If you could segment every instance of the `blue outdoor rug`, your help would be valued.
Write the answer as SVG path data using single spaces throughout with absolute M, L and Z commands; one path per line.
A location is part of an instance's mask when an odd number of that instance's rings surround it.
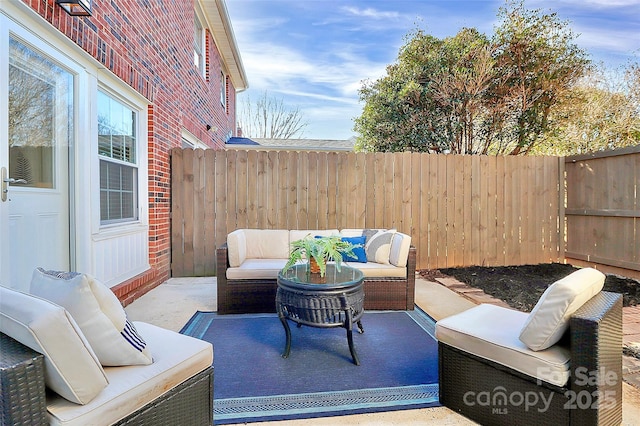
M 214 346 L 214 424 L 223 424 L 321 417 L 439 406 L 438 389 L 437 343 L 434 337 L 434 321 L 417 307 L 415 311 L 366 311 L 362 319 L 365 334 L 360 334 L 354 329 L 354 344 L 360 360 L 360 367 L 353 364 L 346 337 L 346 330 L 342 328 L 297 327 L 291 322 L 292 341 L 291 353 L 288 359 L 281 358 L 285 343 L 285 331 L 276 314 L 218 315 L 212 312 L 197 312 L 182 329 L 181 333 L 211 342 Z

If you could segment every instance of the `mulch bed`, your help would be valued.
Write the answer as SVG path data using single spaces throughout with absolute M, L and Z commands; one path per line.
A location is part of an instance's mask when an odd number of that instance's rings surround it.
M 433 281 L 436 277 L 450 276 L 472 287 L 482 289 L 485 293 L 502 300 L 515 309 L 526 312 L 530 312 L 548 286 L 578 269 L 572 265 L 555 263 L 547 264 L 497 267 L 482 267 L 478 266 L 432 270 L 421 270 L 420 274 L 423 278 Z M 640 283 L 636 280 L 613 275 L 606 275 L 604 290 L 623 294 L 623 306 L 634 306 L 640 304 Z

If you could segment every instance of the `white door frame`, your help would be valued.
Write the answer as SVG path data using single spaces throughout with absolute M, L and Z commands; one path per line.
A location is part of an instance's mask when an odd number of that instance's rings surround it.
M 32 17 L 23 7 L 11 3 L 3 6 L 0 15 L 0 76 L 0 111 L 4 111 L 0 119 L 0 166 L 8 169 L 9 157 L 8 140 L 9 136 L 8 119 L 9 43 L 10 38 L 16 39 L 68 72 L 73 76 L 73 127 L 69 148 L 65 153 L 68 159 L 68 171 L 61 171 L 68 176 L 60 190 L 65 191 L 68 202 L 65 214 L 69 222 L 67 230 L 65 225 L 66 241 L 68 238 L 68 265 L 62 265 L 72 271 L 76 266 L 76 244 L 74 196 L 77 177 L 74 177 L 75 164 L 77 156 L 77 140 L 82 128 L 80 108 L 85 107 L 83 98 L 78 94 L 81 87 L 86 86 L 86 71 L 75 61 L 70 59 L 60 50 L 43 39 L 56 40 L 45 31 L 34 33 L 33 29 L 38 27 L 43 21 L 30 24 Z M 11 262 L 11 251 L 18 242 L 10 241 L 10 202 L 12 187 L 8 186 L 7 201 L 0 202 L 0 284 L 27 290 L 30 277 L 24 277 L 20 283 L 12 283 L 10 278 Z M 38 190 L 22 190 L 23 196 L 32 192 L 32 196 L 37 197 Z M 35 244 L 47 244 L 47 241 L 40 241 Z

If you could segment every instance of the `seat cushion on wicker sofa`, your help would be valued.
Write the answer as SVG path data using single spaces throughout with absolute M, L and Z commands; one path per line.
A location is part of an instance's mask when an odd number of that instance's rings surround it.
M 533 350 L 543 350 L 557 343 L 568 328 L 571 315 L 589 300 L 603 289 L 605 278 L 603 273 L 592 268 L 582 268 L 557 281 L 547 288 L 528 317 L 520 333 L 520 340 Z
M 110 384 L 88 404 L 80 406 L 69 402 L 54 395 L 47 400 L 48 419 L 51 425 L 84 425 L 111 424 L 123 418 L 169 391 L 176 386 L 212 365 L 213 361 L 213 349 L 210 343 L 142 322 L 134 322 L 135 326 L 145 337 L 152 353 L 154 354 L 154 363 L 149 365 L 106 367 L 104 368 Z
M 0 286 L 0 331 L 32 349 L 44 355 L 45 369 L 45 382 L 46 386 L 61 395 L 60 399 L 66 398 L 68 404 L 75 406 L 88 403 L 108 385 L 108 380 L 98 359 L 76 322 L 64 308 L 44 299 L 12 289 Z
M 364 263 L 358 262 L 343 262 L 347 265 L 361 271 L 365 277 L 378 278 L 378 277 L 401 278 L 406 278 L 407 272 L 407 267 L 399 267 L 389 264 L 382 264 L 371 262 Z
M 565 386 L 570 376 L 570 353 L 568 349 L 559 345 L 555 345 L 545 350 L 539 351 L 533 351 L 520 341 L 518 336 L 523 325 L 528 318 L 528 314 L 510 309 L 488 304 L 483 304 L 460 313 L 443 319 L 436 323 L 436 336 L 439 341 L 474 355 L 506 366 L 521 373 L 557 386 Z
M 287 263 L 287 259 L 246 259 L 239 267 L 229 267 L 226 271 L 226 275 L 228 279 L 236 280 L 239 279 L 277 279 L 278 274 Z

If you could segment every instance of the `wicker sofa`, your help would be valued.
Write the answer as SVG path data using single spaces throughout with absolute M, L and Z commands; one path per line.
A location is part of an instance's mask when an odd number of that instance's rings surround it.
M 0 383 L 1 389 L 0 424 L 22 425 L 43 424 L 72 426 L 93 424 L 108 425 L 133 425 L 150 424 L 179 425 L 188 424 L 213 425 L 213 349 L 210 343 L 141 322 L 132 323 L 143 338 L 153 359 L 149 365 L 103 366 L 79 326 L 67 310 L 45 299 L 0 286 Z
M 480 306 L 441 321 L 435 330 L 439 341 L 439 397 L 442 404 L 483 425 L 535 424 L 540 425 L 620 425 L 622 420 L 622 295 L 600 291 L 567 317 L 568 329 L 559 342 L 545 349 L 532 351 L 510 333 L 519 328 L 527 314 L 498 307 Z M 461 337 L 461 331 L 468 335 Z
M 295 230 L 273 230 L 239 229 L 229 234 L 226 242 L 217 249 L 217 313 L 222 314 L 275 312 L 275 300 L 277 285 L 277 275 L 287 261 L 290 243 L 307 235 L 339 235 L 347 237 L 362 236 L 365 230 L 361 229 Z M 364 275 L 365 309 L 372 310 L 414 310 L 415 289 L 416 248 L 410 245 L 410 236 L 390 230 L 394 234 L 387 255 L 392 259 L 386 263 L 370 262 L 344 262 L 349 266 L 361 269 Z

